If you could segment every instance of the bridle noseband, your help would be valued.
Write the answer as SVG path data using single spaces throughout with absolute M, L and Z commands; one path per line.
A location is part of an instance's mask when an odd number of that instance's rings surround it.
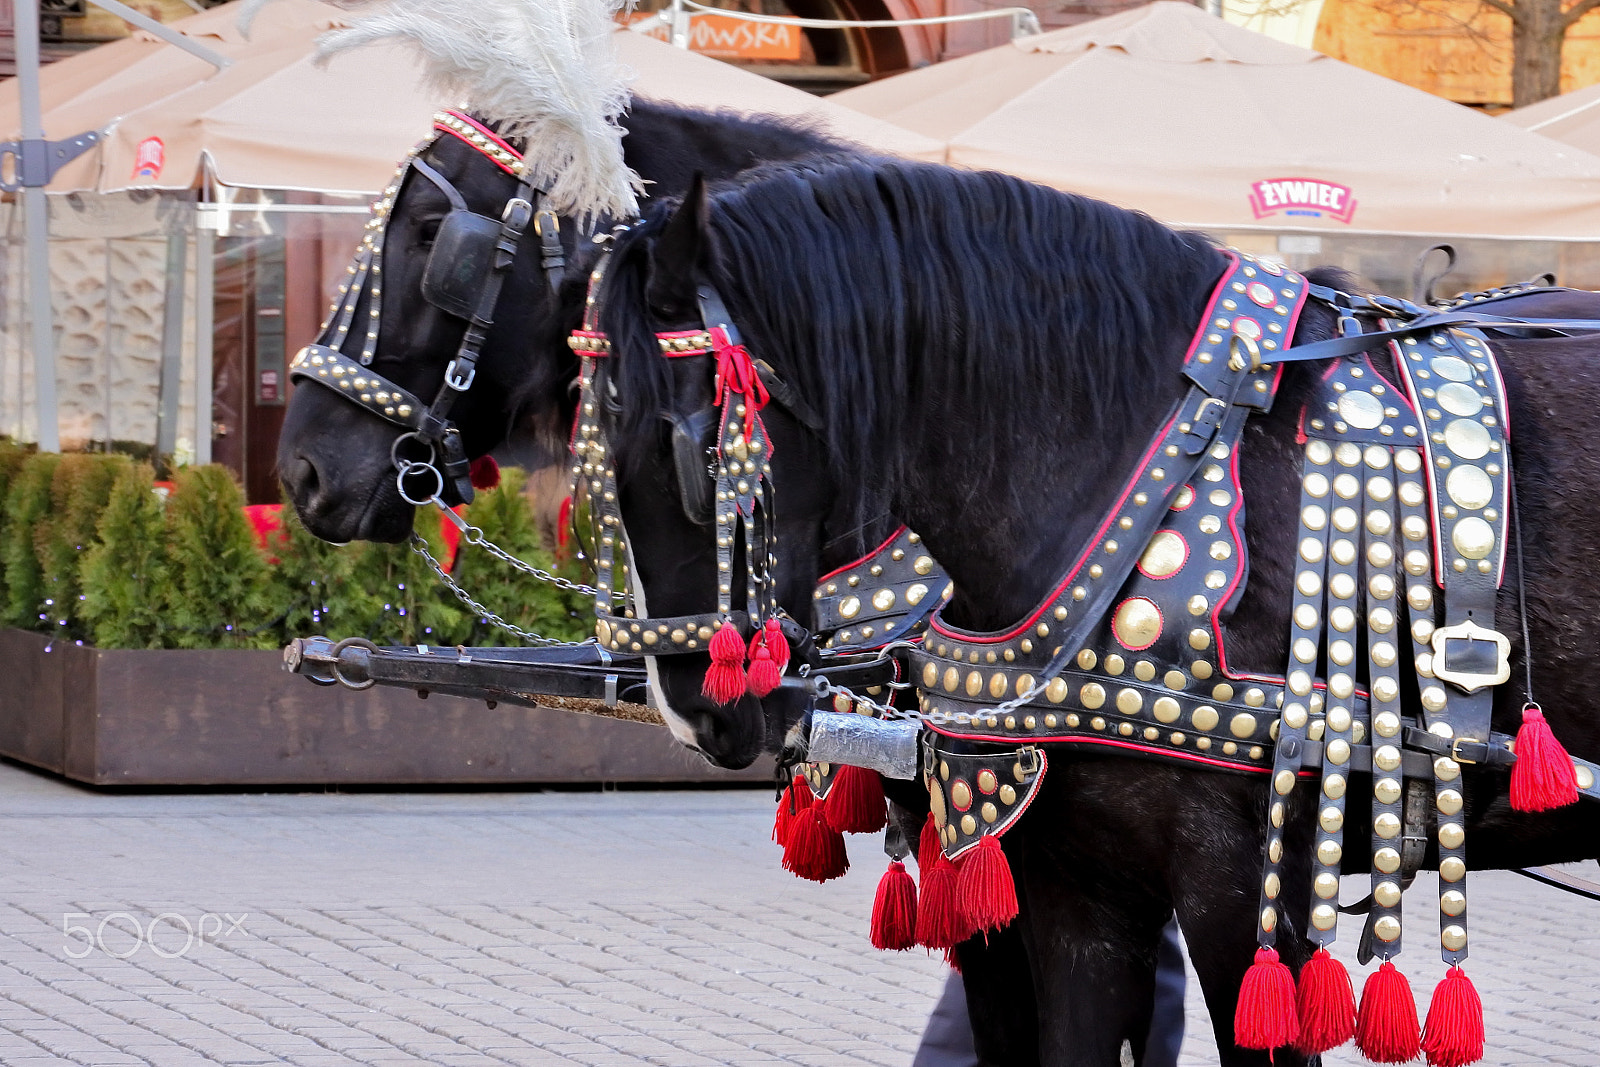
M 559 218 L 549 206 L 545 192 L 533 186 L 523 168 L 521 154 L 487 128 L 460 111 L 442 111 L 434 117 L 435 135 L 408 153 L 373 212 L 345 282 L 316 342 L 301 349 L 290 364 L 290 379 L 314 380 L 382 419 L 405 429 L 390 448 L 399 493 L 406 502 L 418 506 L 441 499 L 448 483 L 463 503 L 474 497 L 465 448 L 450 414 L 457 398 L 471 388 L 504 283 L 530 221 L 541 243 L 541 265 L 553 292 L 558 289 L 565 265 Z M 383 243 L 387 224 L 406 175 L 414 170 L 443 193 L 451 208 L 441 223 L 423 273 L 422 296 L 441 311 L 467 322 L 465 334 L 430 404 L 372 369 L 381 317 Z M 505 202 L 498 220 L 472 212 L 459 190 L 420 156 L 441 133 L 454 136 L 518 179 L 517 192 Z M 367 298 L 367 324 L 359 359 L 343 354 L 362 296 Z

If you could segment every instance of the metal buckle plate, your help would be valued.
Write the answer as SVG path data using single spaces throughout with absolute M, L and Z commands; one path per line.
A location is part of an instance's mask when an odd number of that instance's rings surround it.
M 1497 631 L 1480 626 L 1469 619 L 1454 625 L 1436 629 L 1432 635 L 1433 659 L 1433 672 L 1438 679 L 1452 684 L 1469 694 L 1485 688 L 1503 683 L 1509 679 L 1509 639 Z M 1451 670 L 1445 653 L 1449 640 L 1487 641 L 1496 645 L 1496 665 L 1493 673 Z

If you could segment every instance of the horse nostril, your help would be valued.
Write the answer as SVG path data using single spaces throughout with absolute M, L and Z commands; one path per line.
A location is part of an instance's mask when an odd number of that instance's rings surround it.
M 305 500 L 315 493 L 320 483 L 320 476 L 316 466 L 307 456 L 296 456 L 290 465 L 283 479 L 295 498 Z

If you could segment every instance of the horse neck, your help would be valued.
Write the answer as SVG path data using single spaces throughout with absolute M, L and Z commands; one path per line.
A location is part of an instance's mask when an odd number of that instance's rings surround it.
M 945 617 L 966 630 L 998 630 L 1019 620 L 1049 595 L 1091 540 L 1185 388 L 1181 364 L 1213 277 L 1197 293 L 1194 312 L 1178 312 L 1147 336 L 1127 336 L 1109 348 L 1050 354 L 1061 360 L 1086 360 L 1107 369 L 1107 374 L 1064 374 L 1056 382 L 1007 357 L 1001 345 L 986 351 L 980 386 L 1003 398 L 1014 415 L 1007 427 L 995 427 L 967 393 L 931 383 L 917 370 L 941 357 L 938 327 L 909 342 L 916 353 L 904 396 L 884 391 L 877 403 L 902 406 L 915 414 L 911 433 L 901 435 L 901 449 L 884 463 L 895 474 L 891 510 L 922 537 L 955 582 L 956 592 Z M 912 309 L 912 317 L 936 327 L 947 321 L 946 293 L 934 306 Z M 883 478 L 883 468 L 860 467 L 869 478 Z
M 1055 397 L 1047 389 L 1035 392 L 1034 417 L 1018 420 L 1022 431 L 1003 442 L 985 437 L 984 428 L 967 417 L 957 397 L 944 409 L 932 409 L 930 421 L 946 428 L 948 447 L 902 458 L 907 475 L 895 497 L 894 511 L 919 532 L 936 559 L 948 570 L 957 591 L 944 615 L 952 624 L 980 632 L 1008 627 L 1047 597 L 1090 541 L 1179 393 L 1178 361 L 1183 348 L 1176 347 L 1170 382 L 1153 382 L 1144 403 L 1107 400 L 1094 421 L 1068 423 L 1050 417 L 1050 408 L 1071 402 L 1081 410 L 1081 398 Z M 1019 402 L 1025 384 L 1017 383 Z

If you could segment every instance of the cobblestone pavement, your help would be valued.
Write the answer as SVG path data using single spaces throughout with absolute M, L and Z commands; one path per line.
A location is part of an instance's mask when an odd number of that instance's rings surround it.
M 883 864 L 874 841 L 853 840 L 854 870 L 835 884 L 801 884 L 780 869 L 770 833 L 770 795 L 757 791 L 725 792 L 105 795 L 0 763 L 0 1064 L 7 1066 L 291 1064 L 304 1067 L 504 1065 L 907 1064 L 944 969 L 923 953 L 879 954 L 864 939 L 872 894 Z M 1489 1008 L 1490 1065 L 1600 1065 L 1599 940 L 1593 907 L 1508 874 L 1475 878 L 1476 980 Z M 1216 1052 L 1192 982 L 1184 1064 L 1216 1064 Z M 1424 997 L 1438 970 L 1416 960 L 1412 981 Z M 1346 1050 L 1329 1063 L 1361 1062 Z

